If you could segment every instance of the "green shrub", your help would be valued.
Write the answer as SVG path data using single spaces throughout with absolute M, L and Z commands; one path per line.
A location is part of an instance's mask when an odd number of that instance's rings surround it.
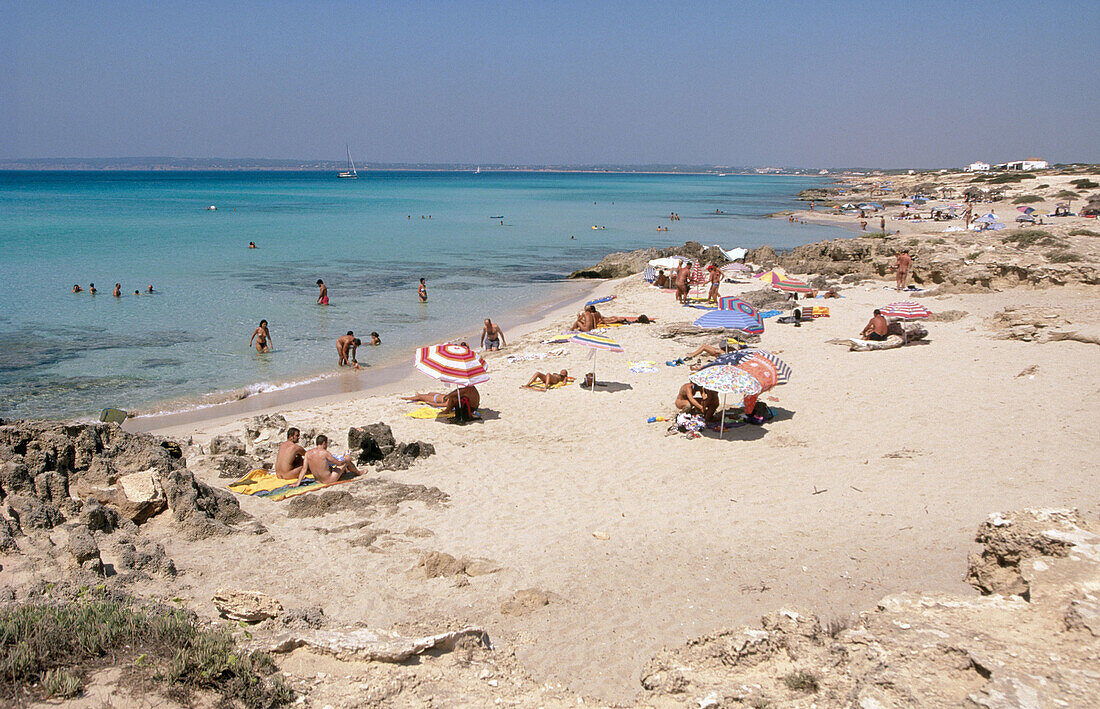
M 1068 235 L 1073 236 L 1086 236 L 1095 237 L 1100 236 L 1100 232 L 1093 231 L 1088 229 L 1080 228 L 1075 228 L 1068 231 Z
M 1099 183 L 1086 178 L 1072 180 L 1070 183 L 1080 190 L 1089 189 L 1100 187 Z
M 1082 259 L 1080 255 L 1069 251 L 1052 251 L 1045 254 L 1048 260 L 1052 263 L 1067 263 L 1080 262 Z
M 791 673 L 782 678 L 784 683 L 790 689 L 796 691 L 801 691 L 807 693 L 816 693 L 819 689 L 819 682 L 817 677 L 811 672 L 803 670 L 799 670 Z
M 1037 189 L 1043 189 L 1048 188 L 1051 186 L 1048 184 L 1044 184 L 1046 183 L 1038 185 Z
M 1080 197 L 1079 193 L 1068 190 L 1062 190 L 1053 196 L 1058 199 L 1072 200 Z
M 1042 197 L 1035 195 L 1022 195 L 1012 200 L 1012 204 L 1027 204 L 1040 202 L 1044 201 Z
M 992 177 L 987 181 L 991 184 L 1000 184 L 1015 183 L 1030 179 L 1035 179 L 1035 175 L 1028 173 L 1004 173 L 993 177 Z
M 94 590 L 70 601 L 37 600 L 5 606 L 0 612 L 0 696 L 12 698 L 37 691 L 51 697 L 70 697 L 80 692 L 84 676 L 101 666 L 130 666 L 154 680 L 166 683 L 170 691 L 183 695 L 200 688 L 220 693 L 228 702 L 256 709 L 287 703 L 293 699 L 292 692 L 278 679 L 270 681 L 261 676 L 274 668 L 269 658 L 260 654 L 248 655 L 240 652 L 228 630 L 200 628 L 194 615 L 182 609 L 139 605 L 134 601 Z
M 1016 243 L 1017 247 L 1024 248 L 1033 245 L 1043 239 L 1051 238 L 1050 234 L 1042 230 L 1034 229 L 1025 229 L 1010 234 L 1002 238 L 1003 243 Z

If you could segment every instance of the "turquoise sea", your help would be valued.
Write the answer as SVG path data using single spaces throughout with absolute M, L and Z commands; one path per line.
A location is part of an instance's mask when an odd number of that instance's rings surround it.
M 772 176 L 663 175 L 565 173 L 363 172 L 357 180 L 339 180 L 331 173 L 285 172 L 0 172 L 0 416 L 56 417 L 93 415 L 105 406 L 144 410 L 189 408 L 335 373 L 335 338 L 350 329 L 367 341 L 371 330 L 381 333 L 382 347 L 359 349 L 363 365 L 411 357 L 412 348 L 463 332 L 478 333 L 483 317 L 493 317 L 506 330 L 517 305 L 551 299 L 569 271 L 594 263 L 608 252 L 697 241 L 708 245 L 792 247 L 804 242 L 846 236 L 840 229 L 767 219 L 763 215 L 795 206 L 794 194 L 821 179 Z M 268 319 L 276 350 L 260 356 L 247 345 L 253 329 L 262 317 Z M 316 306 L 318 277 L 329 286 L 331 306 Z M 419 277 L 426 277 L 430 302 L 420 305 L 415 293 Z M 122 298 L 110 295 L 115 282 L 122 283 Z M 73 283 L 86 291 L 72 294 Z

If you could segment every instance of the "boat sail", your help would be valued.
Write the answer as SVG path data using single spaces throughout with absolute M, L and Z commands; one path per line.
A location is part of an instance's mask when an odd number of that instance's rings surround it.
M 357 174 L 354 163 L 350 155 L 350 146 L 346 144 L 347 152 L 348 170 L 338 173 L 338 178 L 353 179 L 357 179 Z

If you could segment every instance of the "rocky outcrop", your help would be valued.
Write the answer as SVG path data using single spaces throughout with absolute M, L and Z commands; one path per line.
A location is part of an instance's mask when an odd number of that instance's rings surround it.
M 108 533 L 118 526 L 118 518 L 139 524 L 167 509 L 183 532 L 198 537 L 231 531 L 231 524 L 247 519 L 230 493 L 214 489 L 197 479 L 187 469 L 179 443 L 147 435 L 126 433 L 115 424 L 83 424 L 37 421 L 19 421 L 0 425 L 0 519 L 5 520 L 0 529 L 13 533 L 47 530 L 66 522 L 81 519 L 85 529 Z M 0 547 L 5 543 L 5 535 L 0 532 Z
M 578 270 L 570 274 L 570 278 L 618 278 L 641 272 L 646 268 L 650 260 L 672 256 L 681 256 L 706 263 L 714 263 L 720 266 L 724 265 L 730 261 L 721 250 L 715 247 L 705 247 L 697 242 L 689 241 L 682 246 L 660 249 L 650 248 L 628 252 L 615 252 L 607 255 L 594 267 Z
M 1051 307 L 1018 306 L 1005 308 L 988 319 L 986 324 L 989 329 L 993 330 L 995 339 L 1012 339 L 1024 341 L 1044 343 L 1054 341 L 1072 340 L 1090 344 L 1100 344 L 1100 332 L 1095 325 L 1075 324 L 1072 319 L 1079 314 L 1072 314 L 1063 308 Z
M 1093 671 L 1100 656 L 1100 601 L 1094 593 L 1100 582 L 1100 538 L 1078 513 L 1066 510 L 1030 510 L 991 516 L 977 534 L 986 551 L 971 558 L 971 579 L 989 595 L 977 597 L 900 595 L 888 597 L 854 621 L 823 622 L 813 615 L 786 608 L 763 617 L 759 627 L 713 633 L 659 653 L 642 671 L 645 704 L 658 706 L 887 707 L 1027 707 L 1100 705 L 1100 674 Z M 1005 583 L 1000 574 L 988 575 L 990 565 L 1013 570 L 1024 580 Z
M 424 458 L 434 454 L 435 450 L 432 444 L 420 441 L 399 444 L 395 439 L 391 429 L 387 424 L 380 422 L 363 426 L 351 427 L 348 432 L 348 449 L 356 453 L 358 463 L 375 465 L 379 471 L 392 470 L 404 470 L 410 467 L 417 459 Z

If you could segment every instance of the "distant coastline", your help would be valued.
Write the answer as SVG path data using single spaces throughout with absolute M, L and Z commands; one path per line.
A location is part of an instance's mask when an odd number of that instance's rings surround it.
M 250 171 L 325 172 L 345 169 L 345 162 L 336 160 L 292 160 L 249 158 L 122 157 L 116 158 L 56 158 L 0 158 L 0 171 Z M 823 175 L 820 168 L 705 165 L 650 164 L 630 165 L 600 164 L 576 165 L 540 164 L 408 163 L 376 163 L 358 166 L 359 172 L 475 172 L 480 168 L 480 173 L 529 173 L 536 172 L 559 173 L 666 174 L 712 174 L 718 176 L 745 175 L 827 176 L 841 174 L 861 168 L 828 168 Z M 877 170 L 886 174 L 894 172 Z M 869 171 L 875 168 L 862 168 Z

